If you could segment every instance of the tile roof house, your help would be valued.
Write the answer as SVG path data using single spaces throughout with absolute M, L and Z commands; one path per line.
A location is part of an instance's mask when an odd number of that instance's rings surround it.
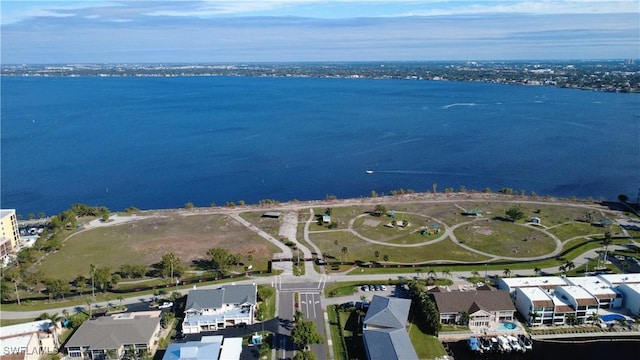
M 185 317 L 182 324 L 182 331 L 186 334 L 194 334 L 203 331 L 213 331 L 240 324 L 253 324 L 255 308 L 257 301 L 257 285 L 230 285 L 215 289 L 195 290 L 189 291 L 187 298 L 185 310 Z
M 117 314 L 86 321 L 78 328 L 65 345 L 66 351 L 71 358 L 90 358 L 94 360 L 99 360 L 109 357 L 121 358 L 127 350 L 136 352 L 145 351 L 153 354 L 157 348 L 160 330 L 161 311 L 147 311 Z
M 440 321 L 445 324 L 456 323 L 461 323 L 462 319 L 465 312 L 469 318 L 469 326 L 478 326 L 476 327 L 488 326 L 490 322 L 496 322 L 511 321 L 514 319 L 516 310 L 508 291 L 498 290 L 471 290 L 467 291 L 430 291 L 430 295 L 434 301 L 440 314 Z
M 410 340 L 406 330 L 408 314 L 410 309 L 411 300 L 406 299 L 385 297 L 374 295 L 371 302 L 363 323 L 363 338 L 368 360 L 392 360 L 397 359 L 407 360 L 418 359 L 417 355 Z
M 0 354 L 0 359 L 23 360 L 38 360 L 41 355 L 57 352 L 59 345 L 58 339 L 60 335 L 60 330 L 54 326 L 51 320 L 42 320 L 26 323 L 0 327 L 0 347 L 2 351 Z
M 183 343 L 173 343 L 168 346 L 162 360 L 239 360 L 242 352 L 242 338 L 225 338 L 221 335 L 203 336 L 200 341 L 190 341 Z

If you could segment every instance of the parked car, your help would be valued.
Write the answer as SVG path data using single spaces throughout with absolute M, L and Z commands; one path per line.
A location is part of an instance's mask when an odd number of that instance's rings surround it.
M 173 302 L 163 302 L 157 307 L 160 309 L 167 309 L 173 307 Z
M 340 306 L 342 306 L 342 308 L 347 309 L 354 307 L 355 307 L 355 302 L 353 301 L 348 302 L 344 303 Z
M 380 286 L 382 291 L 386 291 L 387 289 L 388 288 L 384 285 L 382 285 Z
M 362 291 L 369 291 L 370 289 L 369 285 L 363 285 L 361 288 Z
M 374 290 L 376 291 L 380 291 L 381 290 L 381 286 L 379 285 L 372 285 L 374 286 Z

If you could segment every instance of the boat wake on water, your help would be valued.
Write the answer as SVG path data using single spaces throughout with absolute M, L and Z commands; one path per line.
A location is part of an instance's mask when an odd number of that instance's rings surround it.
M 401 174 L 401 175 L 405 174 L 413 175 L 411 174 L 418 175 L 435 175 L 456 176 L 473 176 L 475 175 L 460 173 L 448 172 L 426 171 L 421 171 L 399 170 L 366 170 L 365 172 L 368 174 Z

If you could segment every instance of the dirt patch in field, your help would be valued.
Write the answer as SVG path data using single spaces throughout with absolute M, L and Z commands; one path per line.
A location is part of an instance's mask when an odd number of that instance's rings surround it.
M 377 227 L 380 223 L 382 221 L 378 220 L 370 219 L 366 219 L 363 221 L 363 225 L 366 226 L 373 227 Z
M 480 235 L 484 235 L 488 236 L 493 234 L 493 232 L 489 227 L 485 226 L 473 226 L 474 233 Z
M 234 253 L 238 253 L 246 256 L 250 254 L 255 258 L 271 258 L 271 252 L 267 244 L 257 235 L 226 215 L 204 215 L 188 216 L 177 215 L 158 218 L 148 219 L 131 224 L 122 225 L 131 240 L 128 244 L 130 249 L 138 254 L 149 263 L 157 262 L 165 253 L 174 252 L 185 264 L 197 260 L 207 258 L 207 251 L 212 248 L 219 247 L 230 249 Z

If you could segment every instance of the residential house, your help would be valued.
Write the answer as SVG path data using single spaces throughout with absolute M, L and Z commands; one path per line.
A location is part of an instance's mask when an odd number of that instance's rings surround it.
M 429 294 L 435 302 L 437 308 L 440 313 L 440 322 L 444 324 L 462 323 L 463 317 L 468 316 L 468 325 L 471 327 L 481 327 L 488 326 L 492 323 L 501 322 L 514 321 L 516 309 L 507 290 L 479 290 L 457 291 L 436 291 L 430 290 Z
M 153 354 L 157 348 L 160 334 L 161 311 L 148 311 L 144 312 L 137 312 L 116 314 L 85 321 L 75 332 L 65 345 L 66 353 L 73 358 L 89 358 L 95 360 L 101 360 L 107 358 L 121 358 L 128 351 L 137 353 L 144 352 Z
M 23 360 L 38 360 L 41 355 L 55 353 L 57 352 L 60 345 L 59 343 L 60 329 L 49 320 L 41 320 L 20 324 L 0 327 L 0 348 L 3 350 L 0 354 L 0 359 Z
M 242 338 L 224 338 L 220 334 L 215 336 L 202 336 L 201 341 L 189 341 L 182 343 L 173 343 L 168 346 L 162 360 L 239 360 L 242 352 Z
M 197 290 L 192 290 L 188 293 L 185 310 L 185 317 L 182 324 L 182 331 L 186 334 L 190 334 L 199 333 L 205 331 L 215 331 L 242 324 L 253 324 L 254 320 L 255 307 L 257 302 L 257 285 L 230 285 L 215 289 Z
M 374 295 L 372 299 L 368 310 L 363 322 L 363 338 L 368 360 L 409 360 L 418 359 L 406 329 L 411 300 L 398 298 L 392 298 Z

